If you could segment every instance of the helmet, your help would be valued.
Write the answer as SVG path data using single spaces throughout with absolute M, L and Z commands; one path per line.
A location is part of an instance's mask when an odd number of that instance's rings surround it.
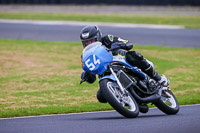
M 84 48 L 90 44 L 97 41 L 101 41 L 102 34 L 100 30 L 97 26 L 87 26 L 85 27 L 81 30 L 80 37 L 81 40 Z

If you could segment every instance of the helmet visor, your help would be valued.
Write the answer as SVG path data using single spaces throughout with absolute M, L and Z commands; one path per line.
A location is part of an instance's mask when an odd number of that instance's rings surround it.
M 82 41 L 82 42 L 84 46 L 85 47 L 91 44 L 92 44 L 92 43 L 97 41 L 97 38 L 93 38 L 93 39 Z

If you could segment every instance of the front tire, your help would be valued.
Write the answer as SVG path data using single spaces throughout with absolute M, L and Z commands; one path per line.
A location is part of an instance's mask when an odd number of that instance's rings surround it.
M 133 118 L 137 117 L 139 113 L 139 109 L 137 103 L 133 97 L 132 97 L 128 91 L 127 94 L 122 94 L 119 90 L 119 89 L 118 85 L 114 82 L 107 79 L 105 79 L 100 82 L 100 88 L 103 95 L 103 96 L 112 107 L 118 112 L 122 115 L 128 118 Z
M 157 102 L 155 104 L 161 111 L 169 115 L 172 115 L 178 113 L 179 109 L 179 105 L 177 100 L 175 96 L 174 95 L 171 90 L 163 90 L 161 95 L 161 99 Z

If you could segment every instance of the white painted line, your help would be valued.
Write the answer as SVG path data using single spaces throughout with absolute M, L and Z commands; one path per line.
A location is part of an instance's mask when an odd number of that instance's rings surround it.
M 8 118 L 0 118 L 0 120 L 15 119 L 22 119 L 31 118 L 46 117 L 62 116 L 75 115 L 80 115 L 89 114 L 102 113 L 111 112 L 115 112 L 115 110 L 110 110 L 112 111 L 103 111 L 89 112 L 75 113 L 61 114 L 46 115 L 31 116 L 16 117 Z M 183 105 L 179 107 L 189 107 L 196 106 L 200 106 L 200 104 L 194 104 L 190 105 Z M 157 107 L 153 107 L 155 108 L 150 108 L 150 110 L 155 109 L 157 109 Z
M 80 115 L 89 114 L 102 113 L 111 112 L 115 112 L 115 110 L 110 110 L 112 111 L 103 111 L 89 112 L 75 113 L 62 114 L 58 114 L 46 115 L 30 116 L 15 117 L 7 118 L 0 118 L 0 120 L 11 119 L 22 119 L 31 118 L 46 117 L 62 116 L 75 115 Z
M 8 19 L 0 19 L 0 22 L 3 23 L 20 23 L 29 24 L 46 25 L 66 25 L 83 26 L 90 25 L 107 26 L 115 27 L 128 28 L 142 28 L 165 29 L 184 29 L 184 26 L 170 25 L 161 25 L 145 24 L 136 24 L 120 23 L 111 23 L 95 22 L 86 22 L 70 21 L 50 21 L 34 20 L 18 20 L 12 19 L 14 20 Z

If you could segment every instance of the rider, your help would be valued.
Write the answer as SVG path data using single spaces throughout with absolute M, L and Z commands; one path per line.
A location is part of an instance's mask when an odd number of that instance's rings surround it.
M 117 53 L 114 54 L 119 54 L 125 57 L 128 63 L 139 68 L 145 73 L 152 78 L 166 87 L 169 85 L 169 80 L 164 76 L 166 75 L 159 75 L 155 70 L 153 66 L 153 63 L 144 58 L 139 52 L 135 51 L 128 51 L 131 50 L 133 48 L 133 44 L 127 40 L 124 40 L 118 37 L 111 35 L 106 35 L 102 37 L 102 34 L 100 30 L 97 26 L 86 26 L 81 30 L 80 37 L 81 40 L 84 48 L 94 42 L 98 41 L 102 43 L 102 45 L 106 46 L 109 50 L 111 48 L 113 49 L 118 48 Z M 94 75 L 83 72 L 81 76 L 81 79 L 86 81 L 91 84 L 96 80 L 96 76 Z M 97 93 L 97 99 L 101 102 L 105 103 L 106 102 L 104 98 L 102 97 L 100 89 L 99 89 Z

